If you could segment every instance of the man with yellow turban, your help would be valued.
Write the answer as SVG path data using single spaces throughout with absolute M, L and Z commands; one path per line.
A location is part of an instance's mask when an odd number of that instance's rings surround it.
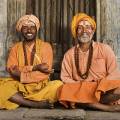
M 62 64 L 61 74 L 61 78 L 64 83 L 64 84 L 61 88 L 59 95 L 59 100 L 66 108 L 70 107 L 72 108 L 76 108 L 75 104 L 76 105 L 78 105 L 82 107 L 87 107 L 95 109 L 97 109 L 105 111 L 120 111 L 120 72 L 117 68 L 116 58 L 114 53 L 112 49 L 107 45 L 102 43 L 96 42 L 92 40 L 94 33 L 96 29 L 96 24 L 94 20 L 89 16 L 83 13 L 79 13 L 73 17 L 71 28 L 72 34 L 75 40 L 75 46 L 74 46 L 65 53 Z
M 0 83 L 0 108 L 3 109 L 14 109 L 18 107 L 19 105 L 22 106 L 37 108 L 53 107 L 54 106 L 49 106 L 53 103 L 57 101 L 57 90 L 62 84 L 62 82 L 57 80 L 53 81 L 49 81 L 49 76 L 52 71 L 53 53 L 52 49 L 50 44 L 41 40 L 36 38 L 36 36 L 40 26 L 40 22 L 38 18 L 36 16 L 32 15 L 23 15 L 18 21 L 16 27 L 17 31 L 20 32 L 23 38 L 23 41 L 17 43 L 11 48 L 8 59 L 7 64 L 7 70 L 10 74 L 12 77 L 2 81 Z

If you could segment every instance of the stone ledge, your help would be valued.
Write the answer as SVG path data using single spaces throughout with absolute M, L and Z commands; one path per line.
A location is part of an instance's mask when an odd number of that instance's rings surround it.
M 112 113 L 114 112 L 109 112 L 93 111 L 87 110 L 87 111 L 80 109 L 70 109 L 72 110 L 64 109 L 35 109 L 23 108 L 19 108 L 15 110 L 0 110 L 0 120 L 120 120 L 120 113 L 118 112 Z
M 23 108 L 19 108 L 15 110 L 0 110 L 0 120 L 84 120 L 86 114 L 84 110 L 80 109 L 71 110 L 61 109 L 35 109 Z
M 49 120 L 84 120 L 86 114 L 84 110 L 78 109 L 73 110 L 59 109 L 38 109 L 40 110 L 36 109 L 32 109 L 26 112 L 24 117 L 27 118 L 37 118 Z
M 86 113 L 85 120 L 120 120 L 120 113 L 118 112 L 109 112 L 95 111 L 86 111 Z
M 22 120 L 24 116 L 24 114 L 28 111 L 30 110 L 27 108 L 19 108 L 15 110 L 0 110 L 0 120 Z

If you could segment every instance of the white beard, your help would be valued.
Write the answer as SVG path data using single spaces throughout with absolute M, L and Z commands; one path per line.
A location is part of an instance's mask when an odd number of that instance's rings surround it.
M 77 38 L 79 42 L 83 43 L 87 43 L 87 42 L 91 41 L 90 37 L 87 35 L 84 36 L 83 34 L 82 36 L 78 36 L 78 38 Z

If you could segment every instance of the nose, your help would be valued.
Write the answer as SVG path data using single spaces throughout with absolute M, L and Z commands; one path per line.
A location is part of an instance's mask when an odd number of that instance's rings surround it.
M 86 32 L 86 28 L 84 26 L 83 28 L 83 32 Z
M 28 32 L 31 32 L 31 30 L 32 29 L 28 28 Z
M 29 26 L 27 29 L 27 32 L 31 32 L 31 28 Z

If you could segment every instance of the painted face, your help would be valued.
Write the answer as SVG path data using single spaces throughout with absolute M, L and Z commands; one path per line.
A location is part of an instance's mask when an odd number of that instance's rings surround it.
M 90 42 L 93 36 L 94 32 L 94 31 L 91 24 L 87 21 L 85 20 L 81 21 L 78 23 L 77 32 L 76 30 L 77 34 L 77 38 L 79 42 L 84 43 Z
M 28 23 L 23 25 L 21 29 L 21 32 L 25 40 L 26 41 L 30 41 L 35 40 L 37 34 L 37 30 L 35 24 L 32 22 L 28 22 Z

